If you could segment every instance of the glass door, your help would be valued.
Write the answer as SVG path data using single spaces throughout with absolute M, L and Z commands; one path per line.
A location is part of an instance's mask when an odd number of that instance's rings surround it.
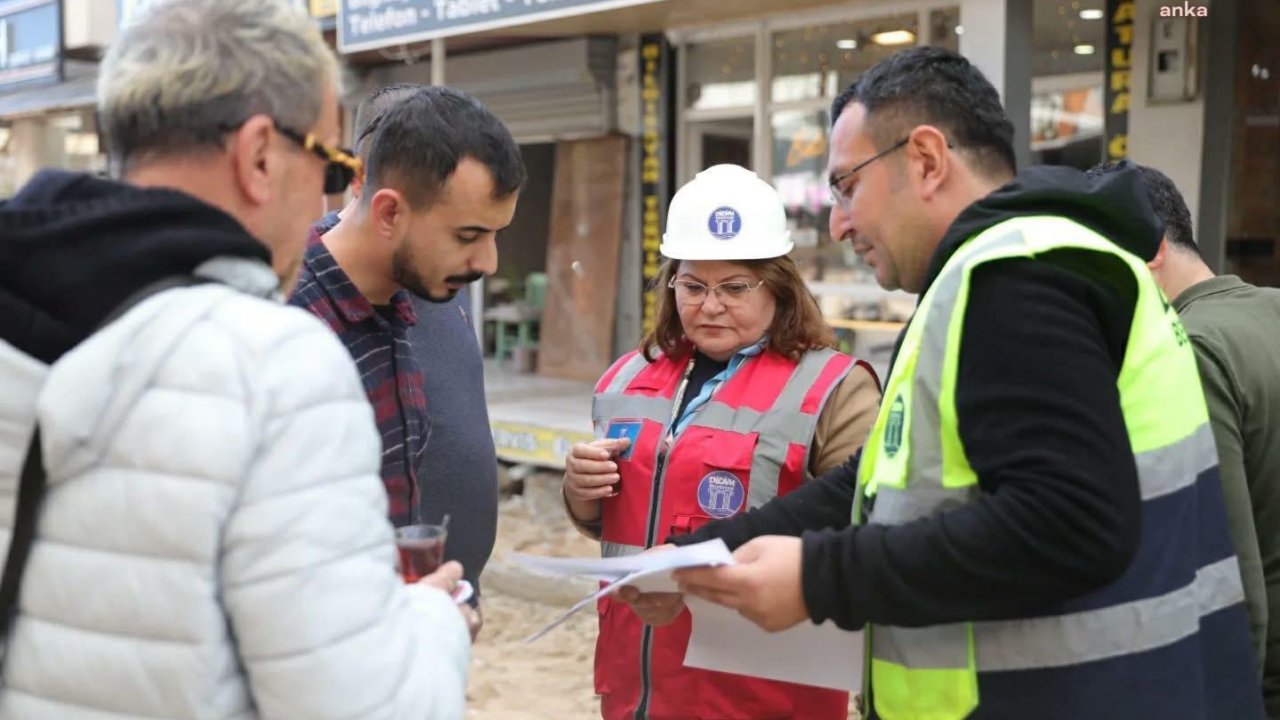
M 719 164 L 736 164 L 748 169 L 752 169 L 753 122 L 751 118 L 734 118 L 725 120 L 693 122 L 688 125 L 687 144 L 688 159 L 686 167 L 690 177 L 707 168 Z

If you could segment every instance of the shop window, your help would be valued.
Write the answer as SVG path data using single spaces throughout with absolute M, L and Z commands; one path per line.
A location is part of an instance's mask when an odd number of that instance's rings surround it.
M 1036 0 L 1033 10 L 1032 64 L 1033 70 L 1030 127 L 1031 162 L 1035 164 L 1066 165 L 1085 170 L 1104 160 L 1104 54 L 1106 38 L 1104 0 Z
M 830 121 L 827 110 L 811 111 L 778 111 L 772 115 L 773 148 L 773 183 L 786 207 L 789 229 L 796 247 L 792 254 L 804 278 L 814 290 L 825 315 L 831 318 L 868 318 L 876 315 L 865 301 L 865 293 L 853 293 L 864 296 L 862 302 L 852 299 L 844 290 L 875 287 L 871 269 L 858 258 L 849 244 L 833 242 L 828 231 L 831 204 L 826 181 L 826 167 Z
M 48 120 L 49 132 L 55 132 L 61 135 L 62 162 L 58 165 L 67 170 L 97 174 L 105 173 L 107 167 L 106 158 L 99 144 L 99 137 L 95 118 L 93 113 L 88 110 L 52 115 Z
M 876 284 L 873 270 L 860 259 L 848 243 L 833 242 L 829 232 L 831 201 L 826 184 L 831 101 L 869 68 L 903 49 L 927 42 L 958 51 L 961 33 L 959 6 L 947 5 L 921 12 L 901 12 L 868 18 L 831 21 L 828 16 L 797 27 L 790 21 L 766 34 L 770 56 L 770 74 L 754 77 L 755 35 L 684 44 L 685 79 L 681 143 L 684 182 L 711 163 L 732 162 L 752 168 L 775 186 L 783 200 L 795 249 L 792 255 L 828 321 L 837 329 L 846 348 L 865 356 L 883 372 L 894 337 L 914 305 L 914 294 L 886 291 Z M 763 128 L 753 122 L 754 112 L 763 109 L 766 120 Z M 756 144 L 756 133 L 768 132 L 768 143 Z M 756 150 L 767 151 L 766 157 L 756 157 Z M 764 108 L 756 106 L 760 90 Z
M 687 108 L 695 110 L 710 110 L 732 108 L 751 108 L 756 100 L 756 87 L 754 35 L 696 43 L 686 47 L 686 84 L 683 97 Z
M 828 151 L 828 112 L 819 110 L 815 112 L 791 111 L 775 112 L 772 117 L 773 147 L 773 182 L 787 209 L 793 240 L 796 246 L 796 258 L 807 281 L 842 280 L 846 274 L 839 271 L 849 259 L 830 241 L 827 226 L 831 203 L 826 184 L 826 163 Z
M 1224 270 L 1253 284 L 1280 287 L 1280 206 L 1275 199 L 1275 184 L 1280 175 L 1280 46 L 1274 39 L 1280 35 L 1280 4 L 1267 0 L 1249 0 L 1240 6 L 1240 39 L 1235 51 L 1235 103 L 1232 127 L 1232 157 Z
M 1031 103 L 1031 142 L 1034 164 L 1066 165 L 1086 170 L 1103 160 L 1103 138 L 1104 132 L 1102 76 L 1089 76 L 1080 78 L 1036 78 Z
M 688 123 L 685 148 L 688 155 L 688 166 L 690 177 L 700 171 L 718 164 L 735 164 L 749 169 L 754 167 L 752 152 L 754 132 L 754 125 L 752 117 L 736 117 Z
M 773 74 L 770 97 L 775 104 L 834 97 L 871 66 L 901 49 L 917 44 L 918 14 L 912 13 L 852 22 L 826 23 L 772 33 Z
M 106 157 L 99 146 L 97 129 L 92 112 L 85 110 L 12 120 L 0 126 L 0 198 L 11 197 L 36 169 L 47 167 L 54 167 L 77 172 L 104 174 L 107 167 Z
M 930 11 L 930 34 L 929 45 L 943 47 L 959 53 L 959 40 L 964 31 L 960 21 L 960 11 L 958 7 Z
M 827 187 L 827 164 L 831 101 L 870 67 L 902 49 L 926 42 L 958 50 L 959 7 L 948 7 L 929 11 L 927 34 L 921 35 L 920 14 L 912 12 L 838 23 L 820 23 L 771 34 L 773 75 L 770 82 L 771 179 L 786 205 L 789 226 L 796 248 L 792 254 L 828 320 L 842 328 L 866 328 L 865 321 L 898 321 L 904 319 L 902 298 L 909 313 L 910 295 L 886 292 L 875 283 L 873 270 L 858 257 L 849 244 L 833 241 L 828 230 L 831 202 Z

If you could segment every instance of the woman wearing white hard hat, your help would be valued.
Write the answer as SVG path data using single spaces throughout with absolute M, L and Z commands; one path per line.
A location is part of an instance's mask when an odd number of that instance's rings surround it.
M 660 272 L 655 327 L 637 350 L 619 359 L 598 382 L 592 406 L 598 441 L 575 445 L 567 458 L 564 491 L 567 513 L 582 531 L 600 540 L 605 556 L 634 554 L 714 520 L 749 510 L 844 462 L 863 444 L 877 411 L 881 389 L 869 365 L 834 350 L 836 341 L 788 254 L 792 248 L 783 205 L 774 188 L 743 167 L 721 165 L 703 171 L 672 198 L 661 253 L 667 258 Z M 605 720 L 687 718 L 843 720 L 847 714 L 847 693 L 684 667 L 691 624 L 687 610 L 669 626 L 650 627 L 622 600 L 602 598 L 594 677 Z

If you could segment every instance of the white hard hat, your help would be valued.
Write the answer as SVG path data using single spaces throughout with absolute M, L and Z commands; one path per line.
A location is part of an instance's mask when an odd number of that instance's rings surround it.
M 745 260 L 773 258 L 789 254 L 793 247 L 783 204 L 774 188 L 751 171 L 737 165 L 721 164 L 702 171 L 674 195 L 668 210 L 666 231 L 659 251 L 664 257 L 679 260 Z

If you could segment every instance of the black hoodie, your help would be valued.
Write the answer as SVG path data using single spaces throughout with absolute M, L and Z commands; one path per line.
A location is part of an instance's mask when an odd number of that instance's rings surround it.
M 960 436 L 983 491 L 974 501 L 948 513 L 901 526 L 849 526 L 858 458 L 764 507 L 671 541 L 681 544 L 720 537 L 732 548 L 760 535 L 803 535 L 803 593 L 811 618 L 854 630 L 869 622 L 906 626 L 1016 618 L 1040 611 L 1111 582 L 1122 574 L 1136 551 L 1140 504 L 1137 476 L 1115 383 L 1123 361 L 1137 293 L 1132 274 L 1122 262 L 1081 251 L 1058 251 L 1033 260 L 1011 260 L 982 266 L 973 273 L 958 369 L 956 408 Z M 1164 230 L 1132 168 L 1093 180 L 1069 168 L 1034 167 L 965 210 L 950 227 L 932 258 L 926 282 L 931 284 L 949 257 L 972 236 L 997 223 L 1021 215 L 1060 215 L 1086 224 L 1143 259 L 1153 258 Z
M 0 203 L 0 338 L 31 356 L 50 364 L 90 334 L 115 307 L 141 288 L 170 276 L 187 275 L 208 259 L 223 256 L 257 258 L 270 263 L 270 253 L 231 216 L 184 193 L 166 189 L 145 189 L 81 174 L 46 169 L 37 175 L 11 200 Z

